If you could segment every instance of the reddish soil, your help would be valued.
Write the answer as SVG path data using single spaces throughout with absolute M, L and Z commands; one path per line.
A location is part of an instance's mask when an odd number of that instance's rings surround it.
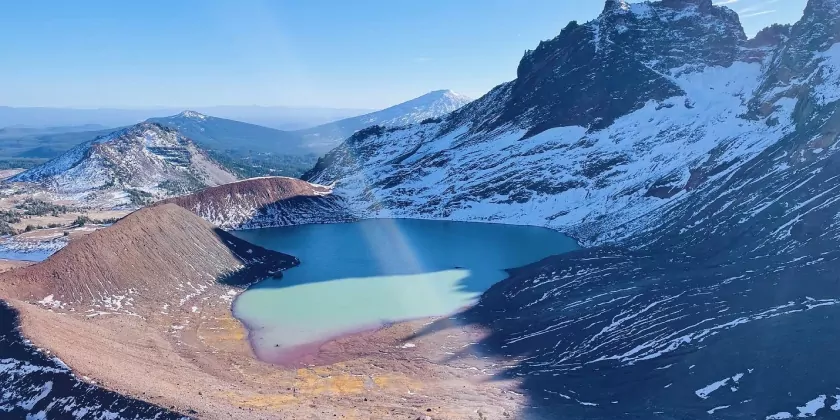
M 309 183 L 295 178 L 279 177 L 259 177 L 208 188 L 191 194 L 161 201 L 160 204 L 173 203 L 187 209 L 193 209 L 199 207 L 214 207 L 219 208 L 234 201 L 247 203 L 256 207 L 269 205 L 287 199 L 303 197 L 318 197 L 330 194 L 331 190 L 326 187 Z
M 246 268 L 243 259 L 245 249 L 237 256 L 233 245 L 250 246 L 182 208 L 171 204 L 140 210 L 122 219 L 111 228 L 99 230 L 77 239 L 42 263 L 0 277 L 0 283 L 13 286 L 10 296 L 20 299 L 40 299 L 52 294 L 54 300 L 70 304 L 88 303 L 112 296 L 123 296 L 127 293 L 136 294 L 137 298 L 154 302 L 166 302 L 171 295 L 172 282 L 186 283 L 211 282 Z M 251 252 L 266 252 L 260 248 L 250 244 Z M 293 266 L 292 259 L 276 253 L 279 258 L 288 258 L 289 266 Z
M 279 258 L 285 265 L 296 262 L 281 254 L 272 254 L 225 234 L 190 212 L 170 203 L 135 212 L 112 226 L 77 239 L 43 263 L 0 274 L 0 296 L 20 311 L 22 332 L 37 346 L 50 350 L 79 374 L 108 388 L 147 401 L 207 419 L 312 419 L 333 418 L 356 419 L 413 419 L 427 415 L 434 419 L 490 419 L 513 418 L 525 402 L 513 383 L 491 379 L 505 363 L 482 356 L 471 344 L 479 341 L 486 332 L 452 323 L 450 327 L 418 338 L 412 338 L 429 320 L 400 323 L 377 331 L 338 338 L 311 350 L 308 365 L 295 368 L 273 365 L 255 359 L 247 342 L 247 331 L 231 315 L 230 302 L 241 289 L 222 284 L 234 273 L 260 274 L 244 267 L 263 267 L 259 261 Z

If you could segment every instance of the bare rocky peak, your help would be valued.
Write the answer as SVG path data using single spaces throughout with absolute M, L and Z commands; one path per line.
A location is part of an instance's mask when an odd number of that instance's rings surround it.
M 661 100 L 684 93 L 668 77 L 672 70 L 695 71 L 708 66 L 728 66 L 740 58 L 746 37 L 736 13 L 723 6 L 715 6 L 708 0 L 675 0 L 639 3 L 609 0 L 598 18 L 583 24 L 573 22 L 566 26 L 557 37 L 540 43 L 534 50 L 527 51 L 517 67 L 517 79 L 507 85 L 504 99 L 490 94 L 468 105 L 460 112 L 458 124 L 471 120 L 473 132 L 490 131 L 508 124 L 528 129 L 529 136 L 553 127 L 574 125 L 597 129 L 608 126 L 618 117 L 639 108 L 649 100 Z M 492 96 L 493 101 L 503 100 L 503 104 L 490 106 L 483 104 Z
M 193 191 L 199 188 L 234 181 L 237 177 L 215 162 L 200 148 L 177 130 L 152 122 L 143 122 L 84 143 L 49 161 L 9 179 L 10 182 L 24 182 L 35 183 L 48 190 L 61 194 L 85 194 L 84 200 L 98 200 L 108 192 L 138 190 L 151 197 L 164 197 Z

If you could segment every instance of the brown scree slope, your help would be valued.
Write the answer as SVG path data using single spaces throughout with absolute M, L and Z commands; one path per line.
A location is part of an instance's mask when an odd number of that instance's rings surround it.
M 52 295 L 52 300 L 71 305 L 94 303 L 113 296 L 136 295 L 136 299 L 167 302 L 172 298 L 174 285 L 224 279 L 253 265 L 264 267 L 266 272 L 293 266 L 298 262 L 294 257 L 262 249 L 234 237 L 179 206 L 169 204 L 140 210 L 129 215 L 112 226 L 76 240 L 42 263 L 0 275 L 0 291 L 4 288 L 6 297 L 24 300 L 39 300 Z M 256 281 L 265 275 L 242 280 Z

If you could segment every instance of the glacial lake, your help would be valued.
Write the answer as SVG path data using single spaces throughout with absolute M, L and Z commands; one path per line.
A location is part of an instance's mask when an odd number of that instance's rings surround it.
M 249 329 L 252 348 L 260 359 L 274 361 L 284 353 L 295 353 L 344 334 L 377 328 L 392 322 L 450 314 L 475 303 L 481 294 L 494 284 L 506 278 L 504 269 L 522 266 L 555 254 L 567 252 L 579 248 L 574 240 L 556 231 L 537 227 L 493 224 L 401 219 L 372 219 L 352 223 L 309 225 L 232 232 L 236 236 L 266 248 L 294 255 L 301 260 L 300 266 L 285 271 L 282 280 L 267 279 L 252 286 L 235 300 L 232 313 Z

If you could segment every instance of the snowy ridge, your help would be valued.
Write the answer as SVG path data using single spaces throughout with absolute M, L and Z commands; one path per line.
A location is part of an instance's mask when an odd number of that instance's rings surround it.
M 498 130 L 490 137 L 469 134 L 466 129 L 443 132 L 444 123 L 420 125 L 390 130 L 380 135 L 353 138 L 325 157 L 333 160 L 331 165 L 308 175 L 313 182 L 335 185 L 336 190 L 361 217 L 425 217 L 541 225 L 567 230 L 609 217 L 609 224 L 602 227 L 595 243 L 630 233 L 614 230 L 622 224 L 650 215 L 668 201 L 652 195 L 652 187 L 675 189 L 673 200 L 680 200 L 687 192 L 678 193 L 689 181 L 692 171 L 706 162 L 714 149 L 720 161 L 746 161 L 792 130 L 790 116 L 794 103 L 786 102 L 772 115 L 787 123 L 769 126 L 762 121 L 745 121 L 737 116 L 747 111 L 747 100 L 760 81 L 761 64 L 735 63 L 729 67 L 708 67 L 699 72 L 668 76 L 687 94 L 660 101 L 650 101 L 641 109 L 619 118 L 608 128 L 592 132 L 583 127 L 556 127 L 527 138 L 523 129 Z
M 726 176 L 795 130 L 794 111 L 798 101 L 789 92 L 803 91 L 797 79 L 792 79 L 768 99 L 767 88 L 784 45 L 768 50 L 766 46 L 750 48 L 734 12 L 706 1 L 664 1 L 629 5 L 622 2 L 607 2 L 604 14 L 594 21 L 565 29 L 558 37 L 525 54 L 516 80 L 498 87 L 441 122 L 357 133 L 322 159 L 304 178 L 319 184 L 332 185 L 359 217 L 421 217 L 540 225 L 565 230 L 589 245 L 619 240 L 658 225 L 662 206 L 674 206 L 705 183 Z M 810 88 L 823 105 L 837 93 L 836 47 L 811 53 L 812 72 L 801 77 L 804 82 L 819 74 L 822 85 Z M 602 92 L 601 74 L 610 75 L 618 71 L 634 80 L 644 77 L 651 81 L 618 87 L 618 92 Z M 595 40 L 591 27 L 603 38 L 608 31 L 618 35 L 602 49 L 579 47 L 581 37 Z M 581 102 L 603 95 L 615 103 L 583 109 Z M 566 61 L 556 61 L 552 48 L 577 48 Z M 543 102 L 535 96 L 578 98 L 559 107 L 556 101 Z M 556 80 L 535 85 L 532 79 L 548 73 Z M 635 35 L 623 37 L 616 25 L 623 25 Z M 618 69 L 603 63 L 626 61 Z M 558 67 L 549 69 L 536 63 L 545 61 Z
M 89 202 L 106 202 L 111 205 L 132 203 L 129 191 L 140 191 L 151 197 L 164 197 L 195 190 L 202 187 L 233 181 L 236 177 L 214 162 L 191 141 L 176 131 L 153 123 L 142 123 L 83 144 L 52 160 L 9 179 L 8 182 L 25 182 L 36 183 L 51 192 Z
M 426 119 L 440 117 L 456 110 L 473 100 L 468 97 L 449 90 L 440 90 L 431 92 L 419 97 L 374 113 L 364 115 L 357 117 L 366 125 L 399 126 L 418 123 Z
M 330 150 L 355 132 L 374 125 L 392 127 L 418 123 L 428 119 L 439 118 L 464 106 L 473 100 L 465 96 L 449 90 L 438 90 L 379 111 L 295 132 L 305 138 L 313 151 L 324 153 Z

